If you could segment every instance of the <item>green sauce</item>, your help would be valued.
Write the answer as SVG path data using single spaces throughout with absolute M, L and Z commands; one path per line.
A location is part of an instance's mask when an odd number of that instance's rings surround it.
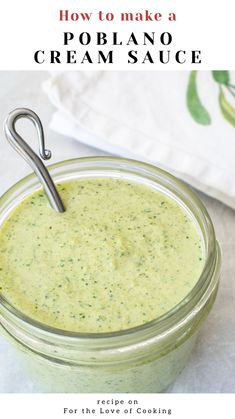
M 157 318 L 173 308 L 189 293 L 196 283 L 203 268 L 204 258 L 201 239 L 194 222 L 182 208 L 171 199 L 149 187 L 132 182 L 107 178 L 93 179 L 70 180 L 57 186 L 66 207 L 66 213 L 59 214 L 52 210 L 43 191 L 38 191 L 27 197 L 10 215 L 1 228 L 0 237 L 0 290 L 5 298 L 15 307 L 28 316 L 47 325 L 69 331 L 84 332 L 108 332 L 121 330 L 137 326 Z

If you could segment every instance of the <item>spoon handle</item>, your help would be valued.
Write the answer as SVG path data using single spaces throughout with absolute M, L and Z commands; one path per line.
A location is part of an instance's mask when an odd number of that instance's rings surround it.
M 41 121 L 37 114 L 30 109 L 22 108 L 18 108 L 9 113 L 4 123 L 4 131 L 7 139 L 12 146 L 29 164 L 39 179 L 47 195 L 49 201 L 53 209 L 61 213 L 65 211 L 64 206 L 53 181 L 46 167 L 43 163 L 40 157 L 44 160 L 47 160 L 51 158 L 51 152 L 45 148 L 45 144 L 43 128 Z M 15 126 L 17 121 L 23 118 L 30 119 L 36 128 L 39 140 L 39 150 L 40 158 L 17 132 Z

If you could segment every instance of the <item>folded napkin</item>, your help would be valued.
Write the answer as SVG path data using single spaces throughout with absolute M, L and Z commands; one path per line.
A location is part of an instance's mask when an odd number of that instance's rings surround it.
M 44 90 L 57 109 L 50 126 L 59 133 L 72 137 L 82 142 L 112 154 L 135 158 L 153 163 L 171 172 L 200 190 L 235 208 L 235 89 L 232 81 L 235 77 L 234 72 L 219 71 L 195 72 L 177 71 L 163 72 L 123 72 L 84 72 L 64 72 L 53 74 L 43 85 Z

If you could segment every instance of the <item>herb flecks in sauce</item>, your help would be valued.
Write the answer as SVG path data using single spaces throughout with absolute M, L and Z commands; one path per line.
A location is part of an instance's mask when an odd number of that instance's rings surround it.
M 156 318 L 167 312 L 184 298 L 197 282 L 203 266 L 203 256 L 201 239 L 193 222 L 179 205 L 172 200 L 148 187 L 132 182 L 108 178 L 67 181 L 57 186 L 67 209 L 64 214 L 58 214 L 51 209 L 44 193 L 39 191 L 26 198 L 11 214 L 2 227 L 0 235 L 0 283 L 1 291 L 11 304 L 30 317 L 51 326 L 71 331 L 84 332 L 105 332 L 116 331 L 140 325 Z

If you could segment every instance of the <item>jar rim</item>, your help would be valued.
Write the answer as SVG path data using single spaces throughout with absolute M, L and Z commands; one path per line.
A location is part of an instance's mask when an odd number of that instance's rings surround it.
M 118 164 L 124 172 L 128 165 L 133 166 L 136 170 L 140 169 L 156 176 L 159 175 L 168 183 L 173 185 L 177 190 L 182 192 L 184 197 L 194 205 L 190 210 L 193 214 L 193 208 L 199 210 L 199 212 L 204 218 L 204 225 L 209 241 L 207 255 L 201 274 L 195 285 L 185 297 L 175 306 L 163 315 L 144 324 L 127 329 L 112 332 L 88 333 L 74 332 L 56 328 L 37 321 L 26 315 L 9 303 L 6 298 L 0 294 L 0 307 L 11 320 L 20 320 L 22 325 L 26 325 L 34 330 L 39 330 L 43 334 L 50 335 L 54 337 L 75 340 L 80 342 L 84 342 L 101 339 L 116 340 L 130 336 L 136 336 L 141 333 L 143 339 L 143 333 L 148 336 L 160 334 L 171 327 L 173 327 L 189 314 L 204 297 L 208 299 L 207 292 L 210 287 L 214 273 L 220 265 L 220 253 L 217 244 L 213 225 L 210 217 L 204 205 L 193 190 L 183 182 L 168 172 L 154 165 L 136 160 L 124 158 L 105 156 L 97 157 L 81 157 L 61 161 L 48 166 L 49 171 L 63 168 L 69 165 L 86 163 L 103 164 Z M 26 183 L 37 178 L 33 172 L 21 179 L 5 192 L 0 198 L 0 206 L 19 188 Z M 211 292 L 215 289 L 213 286 Z

